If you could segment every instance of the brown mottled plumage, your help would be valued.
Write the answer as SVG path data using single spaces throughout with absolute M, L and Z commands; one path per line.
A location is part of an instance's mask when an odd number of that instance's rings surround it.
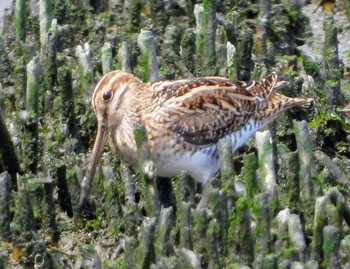
M 273 90 L 285 85 L 285 81 L 277 82 L 277 76 L 274 72 L 262 80 L 247 83 L 218 77 L 207 77 L 149 83 L 144 83 L 134 76 L 122 71 L 114 71 L 105 75 L 97 85 L 92 98 L 92 104 L 98 120 L 98 129 L 90 163 L 82 185 L 84 189 L 88 189 L 95 172 L 98 160 L 102 154 L 103 144 L 108 135 L 110 147 L 120 159 L 129 165 L 135 165 L 137 161 L 137 150 L 133 135 L 133 131 L 136 126 L 144 125 L 147 133 L 150 156 L 155 164 L 157 175 L 168 177 L 174 176 L 184 171 L 200 182 L 204 182 L 214 175 L 219 170 L 218 149 L 218 143 L 220 139 L 230 139 L 234 151 L 241 146 L 258 130 L 275 118 L 277 113 L 294 106 L 307 105 L 310 101 L 300 98 L 290 98 L 275 92 Z

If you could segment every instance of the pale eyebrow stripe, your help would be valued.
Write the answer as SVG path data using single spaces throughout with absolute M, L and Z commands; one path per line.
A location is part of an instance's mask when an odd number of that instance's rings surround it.
M 95 112 L 96 110 L 96 106 L 95 108 L 94 102 L 96 95 L 100 90 L 102 87 L 103 89 L 105 85 L 103 84 L 109 84 L 110 79 L 115 75 L 116 71 L 112 72 L 111 72 L 106 75 L 100 80 L 96 86 L 92 96 L 92 105 Z

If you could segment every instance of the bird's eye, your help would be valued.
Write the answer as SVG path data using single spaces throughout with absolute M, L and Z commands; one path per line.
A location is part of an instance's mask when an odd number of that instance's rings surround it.
M 107 101 L 111 99 L 112 97 L 112 92 L 110 91 L 105 91 L 103 94 L 103 99 Z

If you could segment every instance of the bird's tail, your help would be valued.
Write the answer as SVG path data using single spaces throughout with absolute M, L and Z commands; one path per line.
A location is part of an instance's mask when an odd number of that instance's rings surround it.
M 308 99 L 300 98 L 294 98 L 288 97 L 278 93 L 273 93 L 265 100 L 264 105 L 260 110 L 257 118 L 260 120 L 269 119 L 273 119 L 276 115 L 277 114 L 281 112 L 297 106 L 308 108 L 312 107 L 313 103 L 313 99 L 309 98 Z

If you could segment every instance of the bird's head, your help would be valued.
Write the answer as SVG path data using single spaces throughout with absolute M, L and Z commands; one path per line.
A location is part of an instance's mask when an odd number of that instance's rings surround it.
M 130 89 L 136 89 L 135 84 L 139 84 L 142 83 L 138 78 L 133 75 L 126 72 L 120 70 L 116 70 L 109 73 L 104 76 L 99 82 L 96 87 L 92 96 L 92 105 L 98 121 L 98 124 L 109 128 L 114 125 L 118 125 L 123 114 L 128 100 L 127 98 L 130 93 Z
M 97 131 L 90 161 L 86 171 L 86 173 L 82 183 L 82 193 L 85 189 L 86 194 L 81 193 L 81 196 L 86 196 L 92 180 L 94 176 L 98 162 L 102 154 L 107 135 L 107 130 L 114 127 L 118 126 L 126 112 L 129 105 L 130 94 L 132 94 L 132 89 L 136 89 L 143 82 L 133 75 L 120 70 L 116 70 L 104 75 L 95 88 L 92 98 L 92 105 L 97 118 Z M 81 197 L 82 200 L 87 197 Z

